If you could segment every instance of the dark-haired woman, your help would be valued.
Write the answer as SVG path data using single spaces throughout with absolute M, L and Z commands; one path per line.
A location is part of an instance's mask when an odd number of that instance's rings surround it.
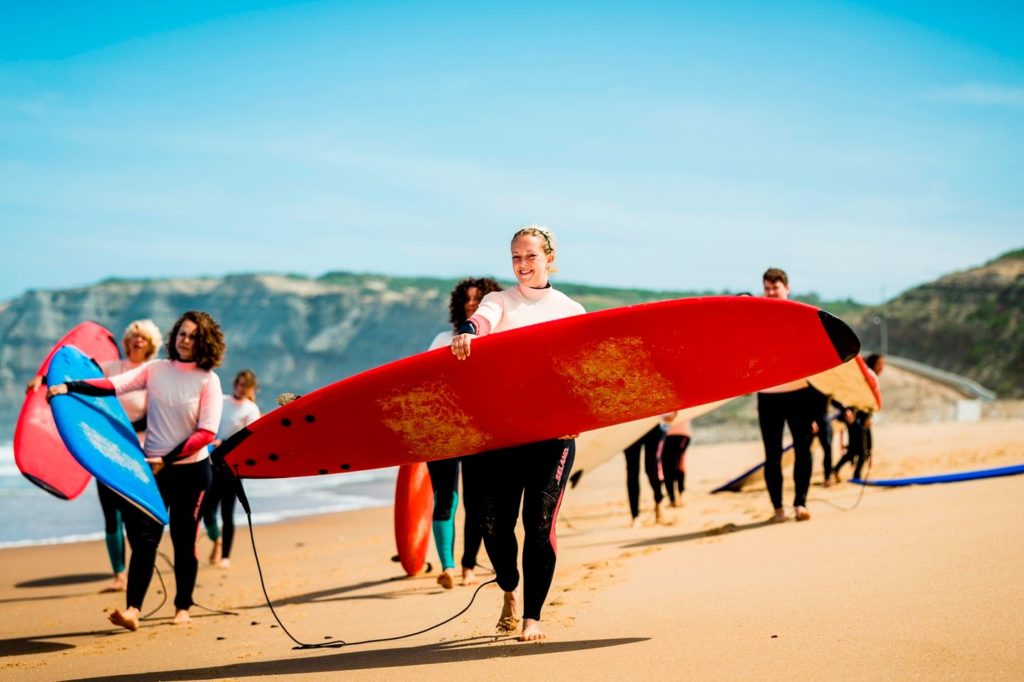
M 442 570 L 436 582 L 446 589 L 454 588 L 454 568 L 455 510 L 458 503 L 458 486 L 460 463 L 463 476 L 463 502 L 465 513 L 463 554 L 461 560 L 463 586 L 476 584 L 475 567 L 482 538 L 480 488 L 479 476 L 481 467 L 478 455 L 459 458 L 427 462 L 434 493 L 434 505 L 432 531 Z M 451 329 L 438 334 L 430 345 L 430 350 L 450 345 L 455 332 L 475 313 L 483 297 L 493 291 L 501 291 L 501 286 L 493 278 L 466 278 L 459 282 L 451 293 L 449 307 Z
M 556 560 L 556 523 L 558 510 L 571 472 L 575 450 L 574 435 L 486 453 L 482 459 L 486 468 L 484 503 L 484 543 L 496 573 L 497 583 L 505 592 L 503 608 L 497 626 L 499 631 L 512 633 L 519 625 L 518 613 L 521 608 L 523 617 L 520 641 L 537 641 L 545 637 L 540 625 L 541 611 L 552 581 Z M 542 226 L 529 225 L 514 233 L 511 244 L 512 270 L 518 282 L 516 287 L 486 295 L 475 314 L 462 326 L 452 342 L 452 353 L 460 360 L 470 359 L 472 341 L 475 337 L 585 313 L 583 306 L 550 286 L 549 275 L 554 272 L 556 249 L 554 234 Z M 524 591 L 521 606 L 517 593 L 520 576 L 518 568 L 518 544 L 515 531 L 521 508 L 525 534 L 522 560 Z M 540 394 L 514 397 L 520 410 L 545 410 L 551 408 Z M 530 372 L 529 358 L 523 358 L 523 372 Z
M 103 379 L 70 382 L 49 387 L 49 396 L 73 392 L 101 395 L 111 395 L 144 389 L 148 391 L 147 424 L 144 452 L 153 470 L 164 502 L 168 507 L 173 546 L 176 587 L 174 624 L 190 623 L 189 611 L 198 568 L 195 546 L 201 503 L 211 483 L 212 475 L 207 446 L 214 440 L 222 410 L 221 383 L 213 368 L 219 366 L 225 351 L 223 335 L 217 322 L 205 312 L 188 311 L 174 324 L 167 342 L 168 360 L 157 360 L 130 371 Z M 138 629 L 143 601 L 151 579 L 163 526 L 126 502 L 122 510 L 132 552 L 128 573 L 126 609 L 112 611 L 110 622 L 130 630 Z

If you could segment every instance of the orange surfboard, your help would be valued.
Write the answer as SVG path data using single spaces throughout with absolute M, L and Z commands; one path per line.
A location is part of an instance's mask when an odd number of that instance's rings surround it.
M 13 444 L 16 465 L 26 478 L 44 490 L 61 499 L 74 499 L 83 491 L 92 477 L 77 461 L 66 448 L 59 434 L 49 405 L 46 400 L 46 385 L 27 395 L 17 421 Z M 118 344 L 110 332 L 96 322 L 85 322 L 76 326 L 57 342 L 39 368 L 37 374 L 45 377 L 53 355 L 64 345 L 74 345 L 99 365 L 119 358 Z
M 400 466 L 397 478 L 394 511 L 394 526 L 397 551 L 400 563 L 408 576 L 418 575 L 424 569 L 430 542 L 433 507 L 433 491 L 428 469 L 424 462 Z
M 582 432 L 740 395 L 818 373 L 847 361 L 859 351 L 859 340 L 846 324 L 826 312 L 799 302 L 728 296 L 663 301 L 601 311 L 485 336 L 474 342 L 470 359 L 458 362 L 447 348 L 429 351 L 364 372 L 312 392 L 272 412 L 235 434 L 219 449 L 227 466 L 240 477 L 265 478 L 319 475 L 386 467 L 465 455 Z
M 869 412 L 876 412 L 881 409 L 882 399 L 876 375 L 869 368 L 860 355 L 839 366 L 808 378 L 809 383 L 821 392 L 847 407 Z

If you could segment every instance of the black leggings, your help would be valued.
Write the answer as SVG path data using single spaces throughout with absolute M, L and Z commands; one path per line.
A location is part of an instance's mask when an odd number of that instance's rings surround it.
M 662 468 L 665 480 L 665 487 L 670 501 L 675 502 L 677 488 L 680 495 L 685 491 L 685 454 L 691 439 L 685 435 L 667 435 L 662 446 Z
M 812 435 L 811 424 L 818 407 L 812 389 L 806 388 L 790 392 L 758 394 L 758 415 L 765 453 L 764 477 L 773 507 L 780 510 L 783 506 L 782 501 L 783 478 L 781 464 L 783 449 L 784 426 L 788 423 L 793 442 L 794 454 L 794 506 L 805 506 L 812 470 L 810 447 Z
M 817 434 L 812 434 L 812 441 L 817 438 L 823 450 L 824 455 L 823 460 L 824 477 L 826 481 L 831 477 L 832 467 L 832 431 L 831 420 L 828 413 L 830 398 L 813 389 L 811 401 L 814 406 L 813 421 L 818 426 Z
M 211 484 L 212 472 L 209 458 L 196 463 L 165 466 L 157 476 L 157 482 L 164 504 L 168 506 L 171 537 L 174 549 L 174 569 L 176 585 L 175 607 L 180 610 L 190 608 L 198 569 L 198 562 L 195 552 L 195 544 L 202 502 Z M 132 550 L 128 574 L 127 607 L 140 609 L 152 577 L 158 548 L 163 532 L 163 526 L 140 511 L 127 500 L 120 505 Z
M 639 516 L 640 485 L 639 481 L 640 455 L 641 448 L 644 449 L 645 471 L 654 495 L 655 503 L 660 503 L 663 498 L 659 462 L 659 453 L 665 433 L 661 426 L 657 425 L 633 444 L 625 449 L 627 484 L 627 491 L 631 513 L 634 519 Z
M 863 467 L 871 455 L 871 434 L 870 429 L 864 426 L 870 415 L 864 412 L 858 411 L 855 416 L 854 422 L 848 425 L 848 435 L 849 441 L 846 453 L 837 463 L 834 470 L 837 476 L 841 467 L 848 461 L 855 465 L 854 478 L 861 479 Z
M 519 585 L 517 525 L 521 503 L 524 531 L 523 566 L 524 588 L 524 618 L 540 620 L 541 611 L 553 578 L 557 550 L 556 527 L 557 515 L 574 460 L 575 444 L 573 440 L 554 439 L 482 454 L 480 463 L 486 484 L 483 490 L 483 535 L 485 548 L 495 570 L 498 584 L 506 592 L 513 592 Z
M 484 473 L 483 465 L 479 455 L 460 457 L 463 481 L 463 504 L 465 512 L 464 531 L 464 550 L 461 560 L 461 567 L 472 570 L 477 564 L 477 559 L 483 537 L 483 488 L 484 484 L 482 480 Z
M 234 479 L 225 474 L 214 473 L 208 494 L 203 504 L 203 516 L 204 524 L 209 528 L 215 528 L 217 523 L 217 512 L 219 507 L 222 520 L 222 532 L 221 536 L 222 548 L 221 556 L 226 559 L 230 557 L 235 531 L 235 527 L 233 515 L 237 496 Z

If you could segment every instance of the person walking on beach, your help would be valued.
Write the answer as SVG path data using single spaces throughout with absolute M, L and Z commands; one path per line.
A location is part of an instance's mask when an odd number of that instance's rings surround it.
M 169 359 L 155 361 L 109 378 L 71 382 L 50 386 L 48 397 L 74 392 L 96 395 L 113 395 L 148 389 L 146 438 L 143 449 L 153 471 L 162 497 L 169 510 L 171 539 L 174 547 L 174 567 L 176 587 L 174 624 L 190 623 L 189 612 L 198 569 L 195 548 L 201 505 L 211 483 L 212 475 L 207 446 L 213 441 L 221 418 L 223 398 L 220 381 L 213 369 L 220 364 L 226 349 L 221 328 L 206 312 L 187 311 L 175 323 L 166 342 Z M 138 629 L 143 601 L 151 580 L 163 526 L 125 501 L 121 510 L 132 551 L 129 567 L 125 610 L 116 609 L 109 616 L 110 622 L 133 631 Z
M 797 522 L 811 519 L 806 503 L 812 468 L 810 448 L 812 436 L 812 421 L 817 408 L 813 392 L 805 378 L 766 389 L 757 394 L 759 423 L 765 452 L 764 476 L 774 512 L 771 522 L 785 522 L 787 518 L 782 501 L 783 481 L 781 464 L 785 424 L 788 424 L 793 441 L 794 457 L 794 511 Z M 764 296 L 785 301 L 790 293 L 787 273 L 777 268 L 769 268 L 763 275 Z
M 692 439 L 692 427 L 689 419 L 676 417 L 676 413 L 672 413 L 666 416 L 668 428 L 662 449 L 662 469 L 664 473 L 666 491 L 672 507 L 677 506 L 678 495 L 678 506 L 682 506 L 682 495 L 685 490 L 685 457 L 688 446 Z
M 210 563 L 222 568 L 229 568 L 235 528 L 233 514 L 237 497 L 234 479 L 226 471 L 214 470 L 212 484 L 203 506 L 203 519 L 208 535 L 214 544 L 210 556 Z M 251 369 L 244 369 L 237 374 L 233 383 L 233 394 L 223 396 L 223 409 L 216 438 L 212 444 L 214 449 L 231 436 L 260 418 L 261 413 L 256 401 L 256 394 L 259 388 L 257 377 Z M 221 513 L 222 527 L 218 527 L 217 517 L 218 507 Z
M 484 508 L 484 544 L 505 598 L 497 627 L 500 632 L 513 632 L 518 628 L 520 608 L 523 616 L 520 641 L 536 641 L 545 637 L 540 624 L 542 608 L 552 581 L 556 560 L 556 516 L 571 472 L 575 450 L 574 434 L 563 437 L 486 453 L 480 457 L 485 470 Z M 470 361 L 473 338 L 541 322 L 584 314 L 583 306 L 552 287 L 548 277 L 555 272 L 556 242 L 551 230 L 538 225 L 528 225 L 514 233 L 511 244 L 512 269 L 517 281 L 517 286 L 484 297 L 476 313 L 460 328 L 451 345 L 453 354 L 461 361 Z M 521 505 L 525 534 L 522 560 L 524 590 L 522 604 L 517 594 L 520 578 L 518 567 L 518 544 L 515 531 Z M 514 396 L 515 403 L 507 409 L 528 410 L 550 410 L 542 395 Z M 530 358 L 523 357 L 523 371 L 530 371 Z
M 843 417 L 847 426 L 848 442 L 846 452 L 836 465 L 833 471 L 834 477 L 837 482 L 841 482 L 839 475 L 840 468 L 848 462 L 854 464 L 854 478 L 860 480 L 864 465 L 871 459 L 873 442 L 872 429 L 874 415 L 869 411 L 846 409 Z M 881 373 L 885 365 L 884 355 L 872 354 L 865 359 L 865 363 L 876 377 Z
M 644 453 L 644 469 L 654 497 L 654 523 L 663 523 L 662 501 L 664 497 L 662 489 L 663 476 L 662 471 L 661 452 L 665 437 L 666 425 L 660 422 L 624 450 L 626 466 L 626 486 L 632 521 L 630 526 L 634 528 L 640 527 L 640 468 L 641 448 Z
M 120 496 L 96 479 L 96 488 L 104 519 L 105 542 L 114 577 L 113 582 L 101 591 L 106 592 L 123 592 L 127 584 L 125 543 L 122 516 L 120 510 Z M 126 358 L 103 363 L 100 368 L 104 375 L 108 377 L 134 369 L 147 363 L 154 358 L 161 344 L 161 336 L 158 328 L 152 320 L 134 320 L 127 326 L 121 341 Z M 145 389 L 119 395 L 118 399 L 142 444 L 146 428 L 147 395 Z M 38 375 L 28 383 L 28 391 L 37 390 L 45 378 Z
M 461 465 L 463 482 L 463 504 L 465 511 L 463 554 L 461 558 L 462 585 L 473 585 L 478 582 L 475 571 L 482 535 L 481 509 L 480 454 L 464 457 L 426 462 L 434 492 L 434 505 L 432 531 L 442 570 L 436 582 L 446 589 L 454 588 L 454 567 L 455 511 L 457 507 L 459 472 Z M 449 318 L 451 329 L 437 334 L 428 350 L 450 346 L 455 332 L 475 313 L 483 297 L 489 293 L 502 290 L 500 284 L 491 277 L 462 279 L 451 292 L 449 303 Z

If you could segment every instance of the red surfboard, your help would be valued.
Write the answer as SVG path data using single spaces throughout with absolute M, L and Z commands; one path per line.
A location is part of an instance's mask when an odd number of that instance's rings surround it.
M 749 297 L 708 297 L 649 303 L 586 314 L 485 336 L 474 342 L 470 359 L 458 362 L 447 348 L 432 350 L 373 369 L 309 393 L 247 426 L 221 446 L 225 462 L 239 477 L 270 478 L 339 473 L 448 458 L 578 433 L 755 391 L 821 372 L 855 356 L 860 342 L 847 325 L 825 311 L 796 302 Z
M 75 499 L 84 489 L 92 476 L 72 457 L 62 442 L 46 399 L 46 385 L 27 395 L 17 421 L 13 444 L 16 465 L 26 478 L 44 490 L 62 499 Z M 75 327 L 56 343 L 39 368 L 37 375 L 46 375 L 52 357 L 63 345 L 73 345 L 100 364 L 119 359 L 119 350 L 116 340 L 108 330 L 94 322 L 85 322 Z
M 433 507 L 433 491 L 428 469 L 424 462 L 400 466 L 397 480 L 394 511 L 394 524 L 396 544 L 399 560 L 407 575 L 412 576 L 421 573 L 425 566 L 430 542 Z

